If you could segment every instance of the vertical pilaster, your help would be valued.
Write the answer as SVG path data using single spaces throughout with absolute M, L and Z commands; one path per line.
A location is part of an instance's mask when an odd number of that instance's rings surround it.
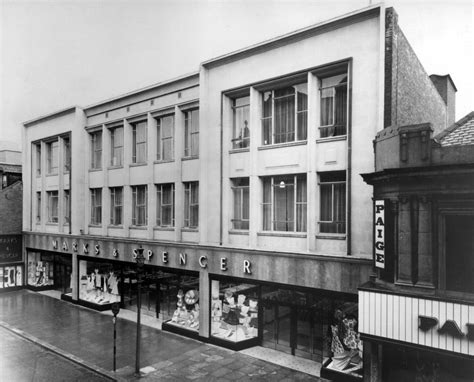
M 319 208 L 317 200 L 318 193 L 316 167 L 316 140 L 319 135 L 318 129 L 319 107 L 319 102 L 318 79 L 314 74 L 308 72 L 308 102 L 307 143 L 306 147 L 307 149 L 308 166 L 307 171 L 307 250 L 312 251 L 316 250 L 317 217 L 312 212 L 319 213 Z
M 434 263 L 432 247 L 432 217 L 431 213 L 432 209 L 432 201 L 431 197 L 425 195 L 420 198 L 419 209 L 419 220 L 418 243 L 418 285 L 426 287 L 434 288 Z
M 147 164 L 146 168 L 148 179 L 147 187 L 148 189 L 147 213 L 148 219 L 147 231 L 149 239 L 153 239 L 154 235 L 153 227 L 156 225 L 156 188 L 154 182 L 154 161 L 156 160 L 157 144 L 157 124 L 156 119 L 152 117 L 150 113 L 148 113 L 147 118 Z
M 208 338 L 209 336 L 210 310 L 209 306 L 210 286 L 209 274 L 207 268 L 201 268 L 199 275 L 199 302 L 200 306 L 199 323 L 199 334 L 201 337 Z
M 249 112 L 250 136 L 250 162 L 249 197 L 249 248 L 256 248 L 258 244 L 258 239 L 257 234 L 260 229 L 262 222 L 262 210 L 260 202 L 262 199 L 262 189 L 260 180 L 258 176 L 258 148 L 261 144 L 260 123 L 261 97 L 259 91 L 252 87 L 250 89 L 250 108 Z
M 102 201 L 102 234 L 107 237 L 108 233 L 108 226 L 110 223 L 110 213 L 111 215 L 110 207 L 111 203 L 110 203 L 109 176 L 108 169 L 111 164 L 111 136 L 110 131 L 104 124 L 102 131 L 102 149 L 103 159 L 102 157 L 103 168 L 102 172 L 103 178 Z
M 175 127 L 174 131 L 175 143 L 175 150 L 174 154 L 175 160 L 174 182 L 175 186 L 175 241 L 179 242 L 182 241 L 182 237 L 181 228 L 183 227 L 184 217 L 184 191 L 182 179 L 182 159 L 184 151 L 184 117 L 183 113 L 179 107 L 175 105 Z
M 125 118 L 123 121 L 124 130 L 123 135 L 123 221 L 124 235 L 129 238 L 130 234 L 130 230 L 132 211 L 132 195 L 130 185 L 130 166 L 132 155 L 132 129 L 130 124 Z

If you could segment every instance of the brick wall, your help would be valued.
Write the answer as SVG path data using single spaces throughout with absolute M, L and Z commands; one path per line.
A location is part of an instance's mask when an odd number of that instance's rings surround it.
M 435 134 L 446 128 L 446 105 L 421 64 L 412 48 L 398 25 L 398 16 L 392 8 L 388 8 L 386 12 L 385 51 L 385 96 L 384 127 L 410 125 L 424 123 L 431 123 Z
M 19 181 L 6 188 L 0 190 L 0 234 L 21 234 L 22 230 L 22 182 Z

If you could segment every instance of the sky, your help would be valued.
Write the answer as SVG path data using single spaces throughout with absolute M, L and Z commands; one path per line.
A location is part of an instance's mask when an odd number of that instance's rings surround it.
M 0 0 L 0 139 L 21 143 L 22 122 L 75 105 L 86 106 L 144 87 L 186 74 L 197 71 L 201 62 L 292 31 L 377 3 L 375 0 L 188 0 Z M 458 90 L 456 97 L 456 121 L 474 110 L 473 41 L 473 2 L 469 0 L 394 0 L 384 2 L 388 6 L 394 6 L 399 16 L 399 24 L 428 74 L 450 74 Z

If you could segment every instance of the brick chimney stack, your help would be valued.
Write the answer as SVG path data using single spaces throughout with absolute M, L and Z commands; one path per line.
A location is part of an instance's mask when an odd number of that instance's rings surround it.
M 429 76 L 444 101 L 446 105 L 447 116 L 446 121 L 446 127 L 448 127 L 455 123 L 455 93 L 458 91 L 452 79 L 449 74 L 443 75 L 434 75 L 434 74 Z

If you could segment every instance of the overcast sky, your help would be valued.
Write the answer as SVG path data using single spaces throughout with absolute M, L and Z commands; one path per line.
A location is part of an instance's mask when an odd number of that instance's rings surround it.
M 184 0 L 136 0 L 132 1 L 100 0 L 40 1 L 0 0 L 0 52 L 1 56 L 0 67 L 0 140 L 21 141 L 21 122 L 74 105 L 85 106 L 146 86 L 198 70 L 200 62 L 292 31 L 376 3 L 368 0 L 231 0 L 224 1 Z M 471 0 L 393 0 L 385 3 L 394 6 L 399 16 L 399 24 L 429 75 L 450 73 L 458 89 L 456 119 L 460 119 L 474 109 L 473 52 L 473 4 Z

